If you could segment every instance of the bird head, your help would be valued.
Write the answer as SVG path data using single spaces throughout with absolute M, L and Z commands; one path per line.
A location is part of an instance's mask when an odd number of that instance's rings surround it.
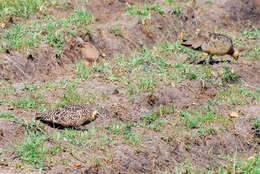
M 91 113 L 90 120 L 92 121 L 96 119 L 99 113 L 97 110 L 95 110 Z
M 236 60 L 238 60 L 239 56 L 239 50 L 235 50 L 232 55 L 232 57 Z
M 232 55 L 232 57 L 236 60 L 238 60 L 239 56 L 240 53 L 244 51 L 252 49 L 252 47 L 240 47 L 237 49 L 235 49 Z

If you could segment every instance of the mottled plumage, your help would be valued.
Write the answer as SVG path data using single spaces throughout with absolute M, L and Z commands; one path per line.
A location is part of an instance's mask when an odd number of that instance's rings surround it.
M 198 37 L 189 39 L 183 39 L 182 45 L 188 47 L 192 48 L 192 49 L 201 51 L 207 53 L 212 57 L 214 55 L 230 55 L 235 59 L 237 60 L 238 58 L 238 51 L 234 49 L 232 40 L 228 37 L 222 34 L 215 33 L 211 33 L 203 34 L 199 33 Z
M 70 104 L 72 105 L 62 106 L 60 107 L 48 112 L 43 113 L 37 116 L 36 115 L 36 119 L 46 122 L 51 123 L 58 124 L 67 127 L 74 127 L 76 128 L 81 126 L 88 121 L 92 121 L 96 119 L 98 112 L 85 105 L 79 104 L 73 105 L 75 104 Z

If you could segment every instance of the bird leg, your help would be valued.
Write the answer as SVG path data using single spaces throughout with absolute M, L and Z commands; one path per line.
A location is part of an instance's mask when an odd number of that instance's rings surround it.
M 213 60 L 212 57 L 213 59 L 213 54 L 209 54 L 208 58 L 208 62 L 207 60 L 206 64 L 209 64 L 214 61 Z

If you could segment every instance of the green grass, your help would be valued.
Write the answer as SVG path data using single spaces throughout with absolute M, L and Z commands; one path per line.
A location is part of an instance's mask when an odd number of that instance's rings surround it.
M 143 8 L 142 6 L 141 8 L 140 4 L 132 5 L 127 5 L 126 8 L 126 12 L 130 15 L 144 16 L 146 17 L 150 16 L 150 11 L 155 11 L 161 14 L 161 15 L 165 15 L 165 13 L 163 9 L 161 7 L 159 3 L 155 3 L 153 4 L 144 4 Z
M 242 36 L 245 37 L 245 38 L 250 40 L 251 39 L 260 39 L 260 28 L 255 26 L 252 26 L 252 27 L 244 29 L 242 32 Z
M 203 127 L 204 125 L 208 125 L 218 120 L 221 120 L 222 118 L 223 117 L 214 110 L 209 108 L 210 109 L 198 109 L 192 112 L 190 112 L 186 110 L 181 110 L 180 113 L 181 117 L 182 115 L 182 119 L 184 122 L 186 127 L 191 129 L 200 128 L 204 129 Z
M 198 132 L 199 133 L 203 135 L 208 134 L 206 133 L 213 135 L 217 134 L 216 133 L 215 129 L 210 126 L 206 126 L 208 127 L 201 128 L 197 130 Z
M 220 102 L 231 103 L 229 104 L 235 105 L 250 104 L 255 98 L 259 103 L 260 99 L 260 94 L 259 92 L 249 91 L 250 90 L 245 90 L 242 88 L 233 88 L 229 89 L 226 89 L 222 91 L 219 92 L 217 96 L 217 101 Z
M 110 32 L 114 34 L 115 36 L 119 36 L 123 34 L 123 30 L 121 26 L 119 25 L 114 25 L 110 28 Z
M 75 72 L 77 76 L 77 78 L 82 79 L 80 80 L 84 80 L 88 79 L 91 74 L 93 70 L 93 69 L 86 66 L 85 62 L 81 61 L 83 62 L 80 62 L 76 63 L 76 64 L 73 69 Z
M 12 113 L 5 112 L 1 112 L 0 114 L 0 118 L 13 119 L 15 118 L 15 115 Z
M 165 121 L 160 119 L 159 115 L 164 114 L 169 111 L 170 112 L 171 112 L 170 110 L 172 109 L 168 108 L 165 108 L 167 107 L 163 108 L 161 107 L 160 109 L 159 107 L 159 111 L 155 111 L 149 114 L 144 114 L 144 120 L 145 118 L 144 122 L 139 122 L 139 124 L 141 127 L 151 129 L 158 132 L 159 131 L 163 131 L 163 127 L 162 126 L 164 125 Z
M 70 141 L 73 145 L 82 146 L 83 146 L 87 145 L 88 141 L 88 137 L 85 133 L 84 131 L 80 131 L 72 129 L 65 129 L 64 132 L 56 132 L 54 136 L 55 139 L 60 140 Z
M 193 116 L 190 112 L 186 111 L 181 111 L 180 113 L 183 118 L 185 125 L 187 128 L 193 128 L 191 129 L 197 128 L 200 122 L 201 118 L 197 116 Z
M 44 143 L 46 141 L 47 137 L 44 135 L 32 134 L 34 135 L 27 136 L 24 138 L 21 144 L 22 145 L 18 145 L 17 150 L 17 154 L 24 162 L 29 163 L 33 165 L 38 168 L 42 168 L 44 167 L 43 164 L 44 158 L 48 151 L 47 152 L 47 148 L 45 148 Z
M 252 174 L 258 174 L 260 171 L 260 157 L 259 155 L 255 155 L 246 160 L 242 159 L 237 159 L 235 155 L 232 159 L 229 159 L 233 162 L 232 163 L 225 166 L 220 167 L 218 174 L 227 174 L 231 173 Z
M 240 79 L 240 75 L 231 71 L 230 67 L 224 66 L 223 70 L 224 68 L 223 76 L 223 80 L 229 83 L 234 83 L 239 81 Z
M 48 8 L 51 4 L 51 0 L 14 0 L 16 1 L 10 0 L 0 0 L 0 19 L 4 19 L 6 17 L 13 16 L 18 17 L 27 18 L 31 15 L 36 13 L 43 12 L 41 9 Z
M 240 55 L 247 58 L 252 58 L 258 60 L 259 60 L 260 54 L 260 50 L 259 46 L 255 45 L 257 46 L 254 46 L 248 50 L 247 50 Z
M 247 50 L 243 51 L 240 55 L 241 57 L 245 57 L 246 58 L 258 60 L 260 56 L 260 49 L 258 45 L 257 47 L 257 43 L 255 44 L 248 44 L 248 41 L 258 41 L 260 38 L 260 28 L 255 26 L 250 26 L 252 27 L 246 28 L 241 32 L 242 36 L 240 37 L 233 37 L 233 39 L 235 46 L 239 48 L 239 47 L 243 47 L 248 48 Z M 250 46 L 251 45 L 253 46 Z
M 65 44 L 65 40 L 67 36 L 75 34 L 72 30 L 73 26 L 80 30 L 81 29 L 85 29 L 86 25 L 94 21 L 93 16 L 86 10 L 77 9 L 69 16 L 65 18 L 58 18 L 46 16 L 37 21 L 28 22 L 24 24 L 17 24 L 5 31 L 1 37 L 1 39 L 6 40 L 10 48 L 20 49 L 23 48 L 29 49 L 30 47 L 34 47 L 41 43 L 45 43 L 57 49 L 56 50 L 58 55 L 61 53 Z
M 174 14 L 180 17 L 183 16 L 183 12 L 182 8 L 179 7 L 175 4 L 173 4 L 172 10 L 172 14 Z
M 220 64 L 216 67 L 219 71 L 219 76 L 216 75 L 215 67 L 183 63 L 184 59 L 179 61 L 178 56 L 195 60 L 203 54 L 182 46 L 179 41 L 171 42 L 167 41 L 156 44 L 151 49 L 144 46 L 130 57 L 121 55 L 102 63 L 94 63 L 90 66 L 86 66 L 85 62 L 77 62 L 72 68 L 77 79 L 71 80 L 65 80 L 50 81 L 41 85 L 35 84 L 26 84 L 19 90 L 7 85 L 0 88 L 1 99 L 0 104 L 4 109 L 8 103 L 16 109 L 21 108 L 33 112 L 37 110 L 43 110 L 73 103 L 85 103 L 101 105 L 111 101 L 112 94 L 106 92 L 92 93 L 86 89 L 94 78 L 102 79 L 102 83 L 117 85 L 120 87 L 120 94 L 116 97 L 126 97 L 125 101 L 136 103 L 141 101 L 145 96 L 154 92 L 159 92 L 165 88 L 179 88 L 185 82 L 202 82 L 205 88 L 213 85 L 216 90 L 220 90 L 216 97 L 211 98 L 198 93 L 198 97 L 203 96 L 203 101 L 209 99 L 207 104 L 200 107 L 195 106 L 185 110 L 178 110 L 181 108 L 175 108 L 174 103 L 166 106 L 162 105 L 153 109 L 135 122 L 119 121 L 101 122 L 105 125 L 96 125 L 87 131 L 80 131 L 72 129 L 54 130 L 49 133 L 39 129 L 43 124 L 29 126 L 26 133 L 21 142 L 16 145 L 16 155 L 21 162 L 43 169 L 46 162 L 51 166 L 55 166 L 54 160 L 59 160 L 58 164 L 69 165 L 72 160 L 65 155 L 74 152 L 78 155 L 86 153 L 85 149 L 88 149 L 86 159 L 89 160 L 89 154 L 97 153 L 93 158 L 99 166 L 105 166 L 106 162 L 103 157 L 104 153 L 111 152 L 111 161 L 115 149 L 122 144 L 126 144 L 142 151 L 146 139 L 142 138 L 142 133 L 147 132 L 159 137 L 168 136 L 169 142 L 174 141 L 181 144 L 180 149 L 189 152 L 193 146 L 193 142 L 186 143 L 186 136 L 195 136 L 196 139 L 208 135 L 214 139 L 219 131 L 225 132 L 230 131 L 227 127 L 234 123 L 216 110 L 218 102 L 223 102 L 229 106 L 237 107 L 237 105 L 252 104 L 255 100 L 260 101 L 260 93 L 241 88 L 243 82 L 239 72 L 234 73 L 230 67 L 224 67 Z M 59 4 L 54 0 L 28 0 L 6 1 L 0 0 L 0 19 L 5 23 L 11 15 L 16 19 L 29 18 L 36 14 L 39 18 L 15 24 L 9 24 L 8 29 L 4 29 L 0 39 L 8 42 L 9 47 L 16 49 L 26 49 L 30 54 L 30 49 L 43 43 L 55 48 L 58 54 L 62 54 L 67 38 L 76 34 L 81 30 L 88 32 L 87 26 L 95 21 L 94 17 L 86 10 L 77 9 L 68 16 L 61 18 L 48 16 L 46 9 L 53 5 L 67 9 L 71 7 L 69 3 Z M 142 19 L 150 19 L 152 13 L 164 15 L 175 15 L 180 17 L 185 14 L 177 3 L 190 3 L 186 0 L 166 0 L 162 3 L 144 4 L 127 5 L 126 12 L 130 15 L 135 15 Z M 227 164 L 213 168 L 219 173 L 259 173 L 259 155 L 246 160 L 233 157 L 224 160 Z M 235 45 L 243 45 L 247 39 L 254 40 L 259 39 L 259 28 L 253 27 L 242 32 L 242 38 L 235 38 Z M 175 173 L 197 173 L 196 165 L 192 164 L 193 160 L 187 159 L 180 164 L 176 164 Z M 259 59 L 259 48 L 255 46 L 250 50 L 243 52 L 242 56 Z M 122 25 L 113 25 L 107 30 L 116 36 L 125 35 Z M 252 132 L 256 137 L 259 133 L 259 120 L 252 120 Z M 15 115 L 7 112 L 1 112 L 0 118 L 15 119 Z M 167 4 L 172 13 L 167 14 L 162 7 Z M 218 85 L 219 81 L 223 82 L 224 86 Z M 153 140 L 153 136 L 144 138 Z M 5 152 L 0 148 L 0 155 Z M 163 173 L 170 173 L 174 171 L 170 170 Z M 168 129 L 171 123 L 173 129 Z M 129 96 L 120 96 L 126 93 Z M 25 168 L 23 163 L 20 167 Z
M 44 167 L 43 163 L 48 155 L 48 147 L 45 146 L 45 142 L 49 139 L 49 136 L 43 132 L 44 131 L 39 128 L 37 128 L 36 123 L 37 122 L 32 122 L 28 123 L 23 123 L 23 127 L 24 126 L 26 130 L 26 134 L 21 142 L 16 144 L 16 153 L 19 158 L 25 163 L 30 164 L 37 168 L 44 168 Z
M 25 84 L 23 90 L 28 91 L 32 93 L 36 91 L 38 88 L 38 86 L 34 84 Z
M 36 97 L 31 95 L 27 95 L 11 100 L 10 102 L 12 106 L 19 108 L 36 109 L 40 107 L 43 103 L 44 105 L 44 97 L 41 95 Z
M 68 80 L 62 81 L 64 80 L 57 82 L 59 83 L 52 84 L 55 86 L 53 87 L 58 87 L 62 89 L 62 95 L 57 96 L 58 100 L 56 100 L 55 105 L 55 107 L 59 107 L 63 105 L 73 104 L 82 103 L 86 103 L 87 101 L 87 95 L 85 98 L 84 95 L 86 95 L 76 91 L 76 89 L 80 87 L 80 79 L 76 79 L 74 80 Z
M 138 144 L 140 141 L 140 136 L 136 133 L 132 131 L 132 128 L 136 127 L 136 124 L 132 122 L 127 123 L 117 122 L 113 122 L 113 123 L 105 127 L 107 136 L 108 135 L 118 135 L 118 136 L 123 138 L 123 143 L 135 145 L 139 145 Z

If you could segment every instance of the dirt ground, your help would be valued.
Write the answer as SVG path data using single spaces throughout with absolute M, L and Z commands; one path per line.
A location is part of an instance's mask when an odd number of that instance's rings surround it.
M 79 7 L 86 8 L 95 18 L 95 22 L 88 25 L 89 31 L 77 31 L 76 35 L 66 37 L 66 43 L 61 55 L 57 55 L 55 48 L 45 43 L 32 47 L 29 56 L 25 49 L 10 48 L 0 51 L 0 80 L 1 86 L 0 113 L 13 113 L 15 119 L 0 117 L 0 173 L 118 173 L 220 173 L 225 170 L 229 173 L 243 173 L 241 168 L 232 166 L 237 162 L 255 158 L 253 165 L 259 172 L 259 154 L 260 136 L 259 131 L 260 109 L 260 63 L 259 59 L 260 35 L 260 0 L 216 0 L 176 1 L 176 9 L 161 0 L 88 0 L 87 5 L 82 1 L 58 0 L 63 3 L 68 2 L 69 6 L 65 9 L 54 7 L 48 8 L 48 14 L 57 17 L 66 17 Z M 222 62 L 207 66 L 187 63 L 184 61 L 189 58 L 189 53 L 175 51 L 181 47 L 168 48 L 165 52 L 159 50 L 160 43 L 178 43 L 181 32 L 191 35 L 197 30 L 223 33 L 233 38 L 234 46 L 244 46 L 253 48 L 242 53 L 238 61 Z M 103 109 L 106 113 L 86 126 L 89 132 L 58 129 L 34 121 L 35 114 L 55 107 L 60 100 L 62 104 L 77 103 L 85 103 Z M 88 78 L 80 78 L 81 70 L 74 67 L 79 61 L 84 59 L 75 37 L 81 37 L 85 42 L 89 42 L 97 48 L 103 61 L 96 63 L 83 63 L 89 72 Z M 43 142 L 45 149 L 41 162 L 30 161 L 18 152 L 25 152 L 18 146 L 34 133 L 40 137 L 44 137 Z M 159 3 L 165 13 L 151 9 L 149 17 L 140 19 L 140 16 L 127 14 L 125 6 L 151 4 Z M 132 68 L 131 59 L 135 61 L 149 50 L 156 49 L 152 58 L 143 60 L 140 67 Z M 193 126 L 193 118 L 200 115 L 213 114 L 212 120 L 200 122 Z M 26 19 L 12 17 L 13 23 L 18 24 L 37 19 L 37 13 Z M 23 105 L 16 101 L 20 98 L 27 101 L 32 97 L 34 102 Z M 250 31 L 257 28 L 258 34 L 249 37 L 244 31 Z M 146 77 L 155 83 L 140 85 Z M 227 56 L 217 56 L 217 60 L 232 60 Z M 227 65 L 231 70 L 227 77 L 223 70 Z M 6 31 L 15 24 L 8 23 Z M 239 115 L 229 117 L 232 111 Z M 239 74 L 239 81 L 232 80 Z M 151 119 L 154 112 L 157 120 Z M 121 26 L 117 31 L 113 26 Z M 53 152 L 53 147 L 57 147 L 57 151 Z M 124 61 L 131 62 L 124 65 Z M 149 77 L 149 72 L 154 75 Z

